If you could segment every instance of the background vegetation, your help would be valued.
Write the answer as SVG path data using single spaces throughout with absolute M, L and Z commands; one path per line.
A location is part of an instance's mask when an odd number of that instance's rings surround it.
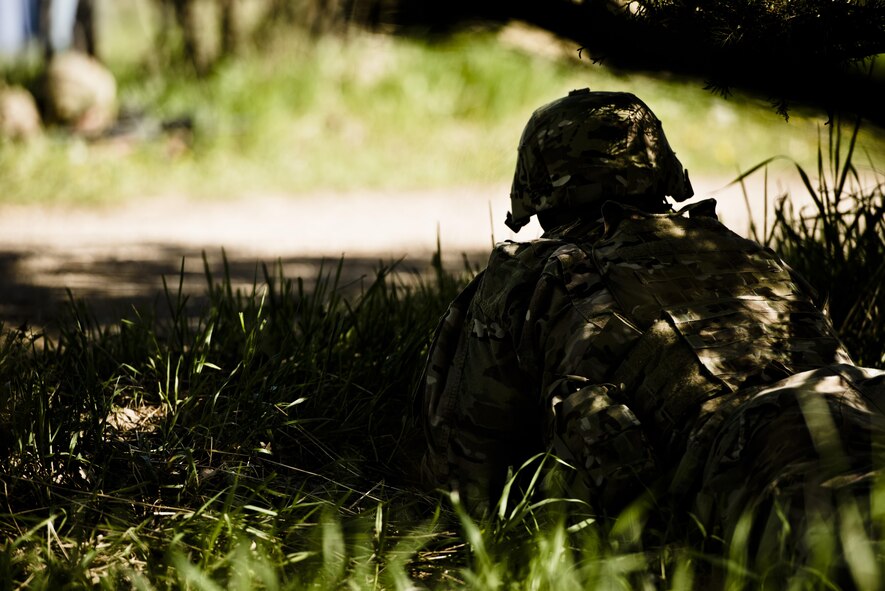
M 397 189 L 510 183 L 516 143 L 531 110 L 577 87 L 634 91 L 662 118 L 672 143 L 695 178 L 714 177 L 723 185 L 742 169 L 771 155 L 786 154 L 813 170 L 822 114 L 795 110 L 788 124 L 764 102 L 737 97 L 725 101 L 695 83 L 613 71 L 578 56 L 574 45 L 557 43 L 535 29 L 515 25 L 499 30 L 478 29 L 435 40 L 352 32 L 316 38 L 298 27 L 270 28 L 257 43 L 243 43 L 237 58 L 221 59 L 201 74 L 176 49 L 175 29 L 166 32 L 167 45 L 156 44 L 162 22 L 153 2 L 134 0 L 98 3 L 99 54 L 117 74 L 124 118 L 116 132 L 90 143 L 53 130 L 41 140 L 24 145 L 0 145 L 0 201 L 76 203 L 176 195 L 216 198 L 268 191 L 296 195 L 319 189 Z M 876 162 L 885 161 L 885 148 L 876 134 L 863 129 L 860 143 Z M 7 78 L 38 84 L 36 65 L 8 70 Z M 172 134 L 161 130 L 162 122 L 193 124 Z

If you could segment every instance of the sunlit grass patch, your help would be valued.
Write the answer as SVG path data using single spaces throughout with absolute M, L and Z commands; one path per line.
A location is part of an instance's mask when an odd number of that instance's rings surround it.
M 697 82 L 614 72 L 586 61 L 535 52 L 513 43 L 513 34 L 479 30 L 436 41 L 358 33 L 309 41 L 296 31 L 277 35 L 236 58 L 222 61 L 206 77 L 197 77 L 185 63 L 161 68 L 147 56 L 108 49 L 107 57 L 118 76 L 123 110 L 136 114 L 123 137 L 86 142 L 53 132 L 33 145 L 0 145 L 0 170 L 3 180 L 2 200 L 20 202 L 96 202 L 174 194 L 213 198 L 267 192 L 298 194 L 318 190 L 391 190 L 507 183 L 512 174 L 519 135 L 534 108 L 580 87 L 634 92 L 655 110 L 681 160 L 695 176 L 729 177 L 739 169 L 774 153 L 788 154 L 807 167 L 814 164 L 819 119 L 796 112 L 788 124 L 767 106 L 735 97 L 727 101 L 704 90 Z M 881 142 L 871 133 L 860 139 L 877 162 L 883 161 Z M 129 36 L 113 35 L 112 49 L 151 30 L 134 26 Z M 193 127 L 162 132 L 161 121 L 191 122 Z

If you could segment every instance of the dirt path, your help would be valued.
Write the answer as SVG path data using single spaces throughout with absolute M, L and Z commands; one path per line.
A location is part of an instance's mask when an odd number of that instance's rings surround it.
M 0 321 L 16 326 L 25 322 L 39 327 L 49 324 L 67 298 L 66 288 L 76 297 L 88 300 L 102 321 L 113 322 L 133 304 L 150 304 L 162 289 L 163 277 L 176 284 L 184 258 L 185 290 L 196 295 L 204 292 L 203 251 L 216 277 L 223 271 L 222 248 L 228 258 L 230 274 L 237 284 L 252 285 L 260 262 L 273 263 L 280 259 L 287 277 L 315 278 L 321 264 L 331 265 L 344 255 L 346 283 L 372 276 L 381 263 L 400 259 L 403 272 L 426 271 L 439 232 L 446 255 L 456 258 L 462 252 L 481 254 L 491 246 L 488 205 L 490 198 L 503 203 L 506 190 L 470 188 L 455 190 L 389 194 L 378 193 L 250 196 L 235 200 L 209 202 L 167 197 L 104 207 L 0 206 Z M 496 232 L 506 231 L 502 224 L 496 224 Z M 495 239 L 513 237 L 509 232 Z M 503 208 L 495 216 L 504 218 Z
M 371 192 L 343 194 L 323 193 L 296 196 L 276 195 L 247 196 L 236 200 L 208 202 L 167 197 L 102 207 L 0 206 L 0 320 L 8 325 L 29 324 L 43 327 L 56 315 L 69 287 L 75 297 L 87 299 L 103 321 L 112 321 L 132 305 L 152 302 L 162 288 L 163 275 L 176 283 L 184 257 L 186 290 L 197 295 L 204 290 L 202 251 L 216 275 L 221 272 L 223 247 L 229 260 L 231 275 L 237 283 L 252 285 L 258 262 L 282 262 L 287 277 L 315 278 L 320 262 L 345 256 L 347 281 L 372 276 L 380 261 L 402 260 L 403 271 L 426 271 L 439 234 L 445 257 L 455 261 L 464 252 L 482 261 L 494 241 L 517 238 L 502 224 L 508 206 L 506 185 L 393 193 Z M 746 209 L 739 191 L 732 189 L 716 193 L 724 221 L 741 232 L 746 226 Z M 726 184 L 719 180 L 694 182 L 699 199 Z M 533 224 L 520 232 L 518 239 L 525 240 L 540 236 L 540 228 Z

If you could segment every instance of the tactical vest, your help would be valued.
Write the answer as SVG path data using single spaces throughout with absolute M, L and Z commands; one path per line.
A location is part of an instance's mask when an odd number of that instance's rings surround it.
M 648 214 L 608 202 L 603 210 L 607 228 L 605 236 L 592 247 L 591 255 L 605 283 L 626 316 L 644 335 L 633 349 L 642 349 L 642 339 L 651 341 L 645 353 L 633 353 L 616 375 L 641 374 L 642 392 L 627 393 L 635 405 L 653 410 L 659 427 L 665 428 L 686 419 L 688 411 L 697 411 L 705 399 L 754 385 L 771 383 L 789 375 L 838 362 L 850 362 L 828 318 L 812 303 L 810 294 L 798 286 L 785 263 L 770 250 L 733 233 L 708 212 L 710 203 L 691 206 L 673 214 Z M 686 351 L 686 343 L 711 379 L 704 384 L 688 378 L 684 387 L 674 382 L 673 374 L 684 369 L 667 365 L 671 354 L 654 353 L 669 346 Z M 664 381 L 670 381 L 664 396 Z

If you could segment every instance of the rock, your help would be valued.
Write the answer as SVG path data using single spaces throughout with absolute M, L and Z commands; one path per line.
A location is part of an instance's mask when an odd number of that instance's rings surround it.
M 69 51 L 57 54 L 51 60 L 47 69 L 46 89 L 47 111 L 52 120 L 63 125 L 71 126 L 75 131 L 89 135 L 97 135 L 114 123 L 117 115 L 116 81 L 110 71 L 95 59 L 81 52 Z
M 0 86 L 0 139 L 17 140 L 27 140 L 39 134 L 42 127 L 40 115 L 34 97 L 24 88 L 17 86 L 6 87 Z

